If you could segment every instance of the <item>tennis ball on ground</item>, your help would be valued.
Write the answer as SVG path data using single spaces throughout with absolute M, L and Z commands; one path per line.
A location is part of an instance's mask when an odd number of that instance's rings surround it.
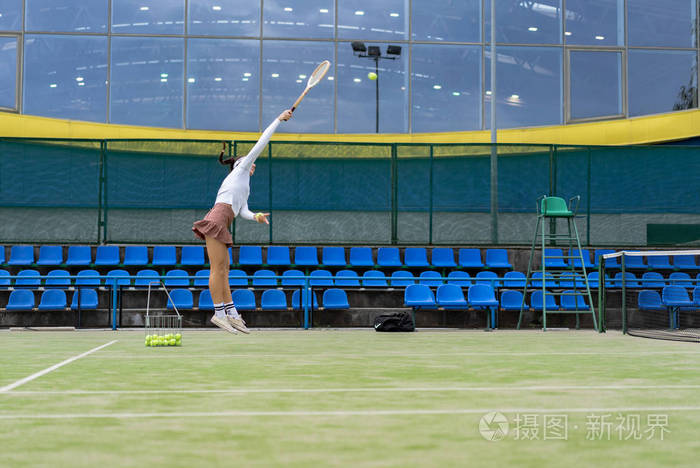
M 169 339 L 169 345 L 172 346 L 176 346 L 177 343 L 175 339 L 171 339 L 170 341 Z
M 367 75 L 370 80 L 375 80 L 379 77 L 378 76 L 375 72 L 369 72 L 368 75 Z
M 178 334 L 175 334 L 175 338 L 178 340 L 181 339 L 182 335 L 180 333 L 176 333 Z

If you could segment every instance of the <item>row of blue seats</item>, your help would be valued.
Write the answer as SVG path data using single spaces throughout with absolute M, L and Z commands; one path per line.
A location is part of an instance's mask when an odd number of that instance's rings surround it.
M 445 279 L 440 273 L 430 270 L 421 272 L 417 277 L 405 270 L 396 270 L 388 277 L 380 270 L 365 271 L 361 276 L 353 270 L 342 270 L 333 275 L 329 270 L 312 270 L 310 274 L 309 286 L 328 287 L 332 286 L 353 287 L 404 287 L 417 282 L 436 287 L 446 282 L 466 287 L 475 284 L 489 284 L 495 287 L 525 288 L 526 275 L 516 271 L 508 271 L 501 277 L 492 271 L 480 271 L 473 278 L 468 272 L 457 270 L 449 272 Z M 117 269 L 107 272 L 104 282 L 98 270 L 80 270 L 75 277 L 75 286 L 99 286 L 110 284 L 110 279 L 115 278 L 119 286 L 145 286 L 159 279 L 159 273 L 151 269 L 139 270 L 135 276 L 125 270 Z M 234 269 L 229 272 L 229 286 L 301 286 L 305 285 L 304 272 L 297 270 L 285 270 L 278 281 L 275 271 L 265 269 L 257 270 L 251 276 L 242 270 Z M 667 279 L 657 272 L 646 272 L 639 279 L 633 272 L 624 272 L 626 288 L 660 288 L 668 284 L 678 284 L 689 287 L 700 284 L 700 272 L 695 280 L 686 272 L 672 272 Z M 210 269 L 197 270 L 191 282 L 189 273 L 179 268 L 165 273 L 164 284 L 169 287 L 208 286 Z M 584 276 L 573 274 L 545 275 L 545 287 L 560 288 L 585 288 Z M 44 287 L 67 287 L 74 284 L 68 270 L 51 270 L 44 281 Z M 18 272 L 14 287 L 42 287 L 41 274 L 36 270 L 27 269 Z M 606 277 L 606 287 L 622 288 L 622 272 L 617 272 L 613 278 Z M 12 286 L 9 271 L 0 270 L 0 287 Z M 542 287 L 542 271 L 535 271 L 530 283 L 530 287 Z M 590 288 L 597 288 L 599 273 L 595 271 L 587 274 Z
M 633 256 L 625 255 L 625 268 L 630 269 L 667 270 L 700 270 L 694 255 L 679 255 L 671 257 L 667 255 L 662 255 L 648 256 L 648 262 L 644 263 L 644 257 L 640 256 Z M 570 258 L 579 256 L 579 249 L 572 249 L 566 256 L 561 248 L 545 248 L 544 263 L 546 268 L 556 269 L 569 268 L 572 264 L 576 268 L 581 268 L 582 263 L 580 258 Z M 583 264 L 587 269 L 598 268 L 601 256 L 607 254 L 614 253 L 614 250 L 606 249 L 596 249 L 594 252 L 594 261 L 591 261 L 591 255 L 589 250 L 581 248 L 580 252 L 583 259 Z M 605 264 L 606 268 L 611 269 L 621 269 L 621 264 L 618 258 L 609 258 Z M 673 257 L 673 264 L 669 261 Z
M 404 295 L 404 305 L 419 310 L 429 310 L 441 307 L 447 309 L 482 309 L 511 311 L 520 310 L 522 303 L 525 309 L 542 310 L 542 290 L 535 290 L 530 295 L 530 306 L 525 300 L 524 305 L 522 290 L 503 290 L 499 300 L 496 296 L 495 289 L 488 285 L 478 284 L 469 287 L 466 299 L 460 286 L 449 284 L 445 284 L 438 287 L 435 296 L 429 286 L 418 284 L 407 286 Z M 566 290 L 561 297 L 561 304 L 557 304 L 555 297 L 549 294 L 545 295 L 547 310 L 589 310 L 590 306 L 586 303 L 582 291 Z
M 36 308 L 41 311 L 48 311 L 63 310 L 68 309 L 66 291 L 59 289 L 52 289 L 44 291 L 41 296 L 39 304 L 35 307 L 35 299 L 34 294 L 31 290 L 19 289 L 11 292 L 6 309 L 10 311 L 28 311 Z M 270 289 L 263 292 L 260 306 L 262 310 L 288 310 L 286 292 L 276 289 Z M 349 308 L 346 291 L 340 289 L 328 289 L 323 292 L 322 300 L 323 308 L 331 310 L 340 310 Z M 82 289 L 73 294 L 70 310 L 78 310 L 78 298 L 80 294 L 80 310 L 95 310 L 98 305 L 98 297 L 96 291 L 92 289 Z M 187 289 L 174 289 L 169 292 L 172 301 L 168 299 L 167 308 L 172 309 L 174 303 L 178 310 L 190 310 L 194 308 L 194 300 L 192 292 Z M 246 288 L 232 291 L 233 300 L 238 310 L 243 311 L 256 310 L 256 303 L 254 293 Z M 199 294 L 198 305 L 199 310 L 214 311 L 214 305 L 208 288 Z M 293 310 L 299 310 L 304 307 L 301 302 L 299 289 L 292 293 L 291 302 Z M 302 296 L 303 301 L 311 305 L 309 295 L 307 291 Z M 315 293 L 313 299 L 313 307 L 318 308 L 318 301 Z
M 696 287 L 693 291 L 692 301 L 686 288 L 672 285 L 663 287 L 661 294 L 656 290 L 643 290 L 638 293 L 638 309 L 648 311 L 665 311 L 669 308 L 677 307 L 700 308 L 700 287 Z
M 260 266 L 264 265 L 279 266 L 320 266 L 343 267 L 349 265 L 357 267 L 448 267 L 512 269 L 506 249 L 487 249 L 484 263 L 479 249 L 459 249 L 457 263 L 452 248 L 433 248 L 430 263 L 425 248 L 406 248 L 404 252 L 404 262 L 401 261 L 399 247 L 381 247 L 377 249 L 376 265 L 374 258 L 373 249 L 369 247 L 353 247 L 349 249 L 349 259 L 344 247 L 323 247 L 321 261 L 319 262 L 317 247 L 305 246 L 294 248 L 294 259 L 293 263 L 289 246 L 268 246 L 265 264 L 263 260 L 262 246 L 240 246 L 238 265 Z M 63 248 L 59 246 L 40 246 L 39 256 L 35 263 L 34 247 L 29 245 L 17 245 L 11 247 L 8 265 L 35 265 L 54 266 L 58 265 L 79 266 L 93 265 L 100 266 L 144 266 L 205 265 L 204 247 L 200 246 L 182 246 L 179 264 L 177 260 L 177 251 L 175 246 L 154 246 L 152 258 L 149 262 L 148 246 L 124 246 L 124 256 L 122 261 L 119 246 L 98 246 L 93 260 L 90 246 L 70 246 L 65 262 L 63 256 Z M 0 251 L 0 264 L 4 263 L 4 247 Z M 233 264 L 233 251 L 229 249 L 231 264 Z

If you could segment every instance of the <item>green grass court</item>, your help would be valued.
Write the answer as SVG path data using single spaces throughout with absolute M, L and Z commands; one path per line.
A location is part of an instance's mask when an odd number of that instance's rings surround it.
M 700 349 L 696 344 L 638 339 L 616 333 L 508 331 L 422 331 L 412 334 L 379 334 L 369 330 L 257 331 L 249 336 L 232 336 L 217 332 L 185 330 L 182 348 L 144 348 L 144 331 L 0 332 L 0 466 L 256 466 L 571 466 L 696 466 L 700 450 L 698 423 L 700 416 Z M 510 432 L 501 440 L 487 441 L 479 431 L 481 418 L 493 410 L 504 414 Z M 112 344 L 7 391 L 14 382 L 114 340 Z

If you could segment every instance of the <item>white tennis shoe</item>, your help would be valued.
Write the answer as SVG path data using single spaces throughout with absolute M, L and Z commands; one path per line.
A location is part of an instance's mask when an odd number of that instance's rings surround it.
M 231 326 L 237 330 L 242 332 L 246 334 L 250 334 L 250 330 L 247 327 L 245 322 L 239 314 L 239 318 L 235 318 L 231 315 L 227 315 L 228 321 L 230 325 Z
M 238 334 L 238 331 L 232 327 L 228 320 L 225 318 L 220 318 L 215 315 L 213 316 L 212 316 L 210 320 L 213 324 L 222 329 L 230 333 L 234 334 Z

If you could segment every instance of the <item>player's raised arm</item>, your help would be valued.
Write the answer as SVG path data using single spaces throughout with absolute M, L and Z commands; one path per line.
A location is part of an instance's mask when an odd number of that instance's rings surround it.
M 289 110 L 285 110 L 267 127 L 259 139 L 247 155 L 241 159 L 237 166 L 241 165 L 241 170 L 249 171 L 251 167 L 264 148 L 268 143 L 271 137 L 276 130 L 280 122 L 289 120 L 292 116 L 292 112 Z

